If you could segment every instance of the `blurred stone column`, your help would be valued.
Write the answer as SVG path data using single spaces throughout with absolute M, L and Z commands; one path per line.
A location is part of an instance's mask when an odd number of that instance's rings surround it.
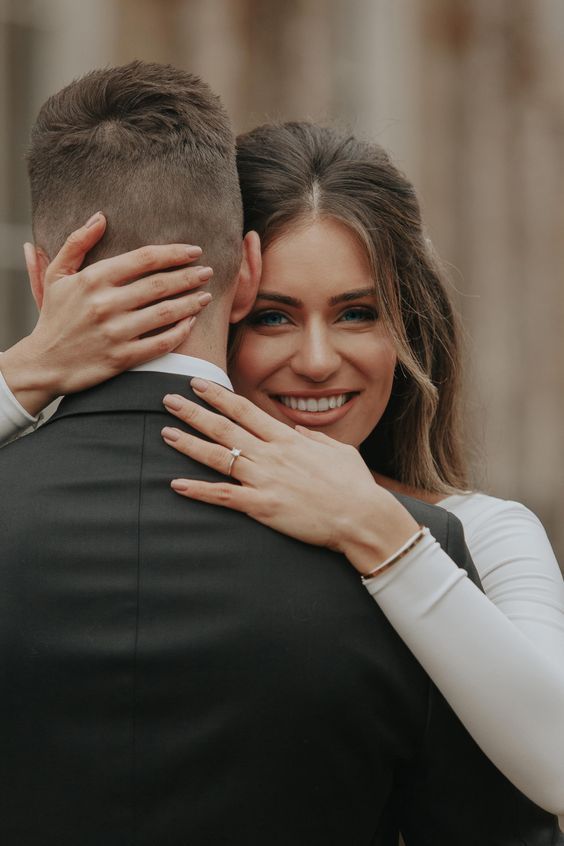
M 564 551 L 564 522 L 561 518 L 564 489 L 564 343 L 562 329 L 564 314 L 564 241 L 562 237 L 564 173 L 564 96 L 563 70 L 564 4 L 548 0 L 420 0 L 423 60 L 419 79 L 423 104 L 420 140 L 426 156 L 421 187 L 432 235 L 440 252 L 453 267 L 452 278 L 461 291 L 459 301 L 469 332 L 469 355 L 472 373 L 468 391 L 468 419 L 479 443 L 484 438 L 485 450 L 476 454 L 477 481 L 502 496 L 522 499 L 539 512 L 557 547 Z
M 361 135 L 384 146 L 392 155 L 396 164 L 403 169 L 415 185 L 419 186 L 422 162 L 420 155 L 421 110 L 422 106 L 419 91 L 419 70 L 422 45 L 418 15 L 418 0 L 333 0 L 333 36 L 334 50 L 330 67 L 335 86 L 333 115 Z
M 76 0 L 50 0 L 49 4 L 28 0 L 0 0 L 0 152 L 0 350 L 4 349 L 28 332 L 35 323 L 37 312 L 29 290 L 23 259 L 22 243 L 31 238 L 29 196 L 25 159 L 30 130 L 40 106 L 47 97 L 84 72 L 109 61 L 108 47 L 111 41 L 113 1 L 99 0 L 95 3 L 83 3 Z
M 200 75 L 220 94 L 233 119 L 237 132 L 269 119 L 285 118 L 289 116 L 318 118 L 326 116 L 330 102 L 332 82 L 328 69 L 331 62 L 329 46 L 331 5 L 323 0 L 243 0 L 140 0 L 124 0 L 119 4 L 116 49 L 120 62 L 142 55 L 145 60 L 167 61 Z

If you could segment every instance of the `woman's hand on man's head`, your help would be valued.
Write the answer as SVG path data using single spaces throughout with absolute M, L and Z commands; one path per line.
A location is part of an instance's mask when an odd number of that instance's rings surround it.
M 152 245 L 82 267 L 87 254 L 104 234 L 107 221 L 101 212 L 69 236 L 56 257 L 50 262 L 43 252 L 28 243 L 24 248 L 27 268 L 33 293 L 40 308 L 40 316 L 33 332 L 5 353 L 1 361 L 4 378 L 20 403 L 30 414 L 35 415 L 56 396 L 86 389 L 125 370 L 174 350 L 186 340 L 196 317 L 211 299 L 211 295 L 200 289 L 212 278 L 212 268 L 191 265 L 202 253 L 199 247 L 180 244 Z

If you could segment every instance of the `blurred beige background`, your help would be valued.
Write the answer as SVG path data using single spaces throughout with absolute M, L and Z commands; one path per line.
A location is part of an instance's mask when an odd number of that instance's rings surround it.
M 560 0 L 35 0 L 0 0 L 0 349 L 6 348 L 34 325 L 34 307 L 27 290 L 21 245 L 30 235 L 24 155 L 29 128 L 44 98 L 90 68 L 136 58 L 171 62 L 202 75 L 222 95 L 238 131 L 272 118 L 336 119 L 385 145 L 419 189 L 430 237 L 447 264 L 467 330 L 467 416 L 477 484 L 491 493 L 524 501 L 540 515 L 564 563 L 564 237 L 564 2 Z

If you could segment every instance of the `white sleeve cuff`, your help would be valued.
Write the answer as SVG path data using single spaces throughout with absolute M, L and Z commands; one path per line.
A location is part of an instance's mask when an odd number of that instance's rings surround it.
M 29 414 L 18 401 L 9 387 L 0 370 L 0 446 L 15 437 L 26 429 L 37 426 L 40 419 Z
M 415 612 L 422 617 L 431 612 L 435 605 L 441 601 L 444 596 L 452 590 L 459 581 L 467 577 L 466 571 L 456 566 L 442 551 L 439 545 L 430 533 L 426 533 L 420 542 L 395 565 L 381 575 L 366 581 L 365 585 L 368 591 L 374 598 L 388 588 L 396 590 L 395 583 L 401 585 L 402 604 L 406 603 L 407 597 L 412 604 L 409 607 L 409 614 Z

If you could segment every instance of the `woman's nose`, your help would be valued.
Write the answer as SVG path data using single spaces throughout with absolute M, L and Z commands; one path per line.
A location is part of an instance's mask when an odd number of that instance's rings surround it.
M 317 329 L 305 333 L 302 337 L 299 348 L 292 359 L 291 366 L 295 373 L 311 381 L 320 382 L 326 381 L 336 373 L 341 363 L 341 356 L 333 343 L 329 331 Z

